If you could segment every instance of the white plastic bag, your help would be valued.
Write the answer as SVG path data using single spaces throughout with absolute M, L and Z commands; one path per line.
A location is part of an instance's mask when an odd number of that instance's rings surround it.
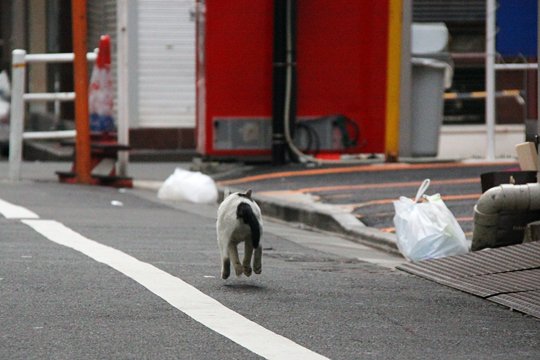
M 4 124 L 7 125 L 9 121 L 8 117 L 9 115 L 10 103 L 10 99 L 11 91 L 9 79 L 6 71 L 4 70 L 0 72 L 0 127 Z
M 218 193 L 216 185 L 212 178 L 199 172 L 193 172 L 179 168 L 176 168 L 173 174 L 167 178 L 158 191 L 158 198 L 163 200 L 186 201 L 194 203 L 216 203 L 217 201 Z
M 0 97 L 5 98 L 3 99 L 8 100 L 10 98 L 11 94 L 11 87 L 9 79 L 8 74 L 4 69 L 0 73 Z
M 447 208 L 439 194 L 428 196 L 424 195 L 431 181 L 427 178 L 420 187 L 414 200 L 401 196 L 394 204 L 395 211 L 394 222 L 397 238 L 397 244 L 400 251 L 406 258 L 413 261 L 439 258 L 447 256 L 468 253 L 469 247 L 465 235 L 451 211 Z M 423 197 L 425 202 L 418 202 Z

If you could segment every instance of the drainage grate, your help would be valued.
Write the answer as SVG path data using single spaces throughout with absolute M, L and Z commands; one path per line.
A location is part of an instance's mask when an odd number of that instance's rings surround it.
M 536 269 L 532 270 L 527 270 L 511 272 L 468 277 L 463 279 L 455 279 L 455 285 L 454 287 L 459 289 L 485 298 L 500 294 L 534 290 L 540 290 L 540 269 Z
M 488 249 L 463 255 L 399 265 L 398 269 L 426 278 L 441 284 L 473 294 L 540 318 L 540 242 L 528 243 L 494 249 Z
M 506 294 L 500 295 L 490 298 L 490 300 L 495 302 L 509 307 L 512 309 L 540 318 L 540 291 L 529 291 L 525 292 L 522 292 L 510 294 Z

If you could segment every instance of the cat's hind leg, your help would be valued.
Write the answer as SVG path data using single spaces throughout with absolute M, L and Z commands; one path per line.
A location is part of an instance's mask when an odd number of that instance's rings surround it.
M 250 241 L 245 241 L 245 246 L 243 264 L 243 271 L 245 275 L 249 277 L 252 273 L 251 262 L 253 251 L 253 247 Z
M 230 275 L 230 261 L 228 251 L 226 247 L 225 242 L 223 239 L 218 239 L 218 243 L 220 252 L 221 264 L 221 278 L 223 279 L 227 279 Z
M 228 252 L 237 276 L 240 276 L 243 272 L 243 267 L 239 259 L 238 250 L 236 244 L 231 241 L 228 245 Z
M 255 252 L 253 262 L 253 270 L 256 274 L 260 274 L 262 271 L 262 247 L 260 244 L 256 250 L 255 248 Z

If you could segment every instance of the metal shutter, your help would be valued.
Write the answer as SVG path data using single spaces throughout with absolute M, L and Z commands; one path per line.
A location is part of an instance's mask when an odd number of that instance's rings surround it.
M 485 21 L 486 4 L 486 0 L 413 0 L 413 21 L 418 22 L 481 22 Z
M 87 19 L 88 23 L 87 38 L 87 46 L 89 52 L 94 51 L 99 45 L 100 36 L 107 34 L 111 36 L 111 74 L 113 81 L 113 89 L 116 93 L 117 84 L 116 77 L 117 69 L 116 60 L 117 56 L 116 51 L 116 0 L 93 0 L 87 2 Z M 116 96 L 114 110 L 116 120 Z
M 194 127 L 195 123 L 194 109 L 195 99 L 195 25 L 189 13 L 194 10 L 194 0 L 178 0 L 174 1 L 158 0 L 138 0 L 138 58 L 139 120 L 138 127 Z
M 98 46 L 100 36 L 104 34 L 109 34 L 112 40 L 112 44 L 115 44 L 116 36 L 116 1 L 112 0 L 93 0 L 87 3 L 88 32 L 87 37 L 89 51 L 91 51 Z

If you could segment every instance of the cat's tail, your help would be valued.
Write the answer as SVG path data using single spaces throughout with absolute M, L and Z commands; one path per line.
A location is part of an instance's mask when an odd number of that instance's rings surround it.
M 258 220 L 253 211 L 251 206 L 245 202 L 241 202 L 237 208 L 237 218 L 242 219 L 244 223 L 250 227 L 251 231 L 251 236 L 253 248 L 257 249 L 259 245 L 260 239 L 260 225 Z

